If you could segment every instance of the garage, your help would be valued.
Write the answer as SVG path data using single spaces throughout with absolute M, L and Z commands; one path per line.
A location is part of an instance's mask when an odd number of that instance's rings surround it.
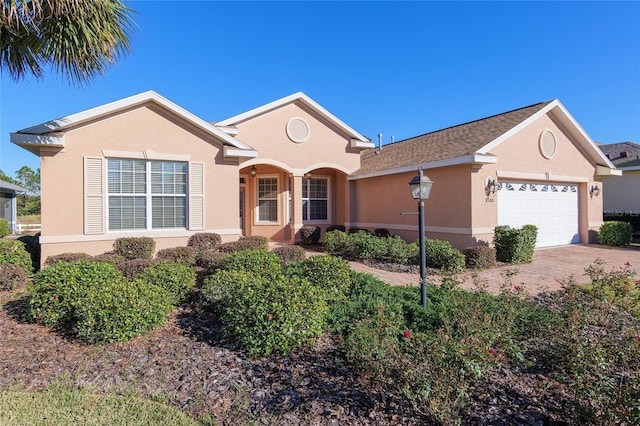
M 514 227 L 520 227 L 527 224 L 532 224 L 538 226 L 538 235 L 536 247 L 546 247 L 579 243 L 578 188 L 577 184 L 504 181 L 498 184 L 498 224 Z

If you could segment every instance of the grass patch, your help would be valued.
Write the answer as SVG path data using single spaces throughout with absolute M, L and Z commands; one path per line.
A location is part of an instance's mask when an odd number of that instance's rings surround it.
M 53 386 L 43 391 L 34 393 L 7 391 L 0 392 L 0 425 L 31 425 L 64 426 L 72 424 L 93 425 L 198 425 L 196 421 L 190 418 L 176 408 L 141 398 L 114 394 L 102 395 L 95 395 L 82 390 Z
M 37 224 L 41 223 L 41 215 L 37 214 L 39 215 L 34 215 L 18 216 L 17 219 L 17 223 L 22 224 Z

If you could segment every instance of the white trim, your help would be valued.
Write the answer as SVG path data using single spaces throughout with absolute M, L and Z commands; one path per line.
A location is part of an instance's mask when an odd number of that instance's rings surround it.
M 490 234 L 494 234 L 494 228 L 473 228 L 451 227 L 427 226 L 425 228 L 426 232 L 450 234 L 471 235 Z M 351 227 L 362 228 L 370 228 L 377 229 L 382 228 L 392 230 L 414 231 L 418 233 L 418 225 L 392 224 L 382 223 L 351 222 L 353 223 L 344 223 L 347 229 Z
M 235 136 L 239 133 L 239 129 L 235 128 L 237 127 L 223 126 L 219 126 L 214 123 L 211 123 L 222 131 L 226 133 L 231 136 Z
M 289 165 L 277 160 L 269 158 L 257 158 L 255 159 L 247 160 L 240 163 L 240 169 L 254 165 L 258 166 L 261 165 L 271 165 L 277 167 L 294 176 L 300 177 L 309 172 L 322 168 L 328 168 L 337 170 L 347 175 L 354 172 L 354 170 L 350 170 L 343 166 L 335 163 L 317 163 L 310 165 L 303 169 L 290 167 Z
M 376 177 L 417 171 L 420 166 L 423 169 L 431 169 L 456 165 L 467 164 L 497 164 L 497 157 L 493 155 L 483 155 L 473 154 L 467 156 L 425 163 L 406 166 L 390 169 L 382 170 L 360 174 L 356 176 L 349 176 L 348 180 L 355 180 Z
M 37 135 L 43 135 L 51 132 L 64 131 L 73 126 L 77 126 L 91 120 L 95 120 L 105 116 L 109 115 L 150 102 L 152 102 L 164 108 L 210 135 L 214 136 L 226 143 L 239 149 L 246 149 L 250 151 L 251 147 L 232 137 L 222 130 L 198 117 L 190 112 L 165 98 L 153 91 L 148 91 L 96 107 L 77 113 L 33 126 L 19 131 L 18 133 L 25 134 L 31 134 L 32 138 L 27 142 L 35 144 L 41 143 L 36 140 Z
M 254 223 L 254 226 L 270 226 L 279 225 L 281 222 L 281 205 L 282 201 L 280 198 L 281 194 L 280 190 L 281 186 L 279 174 L 257 174 L 255 177 L 255 183 L 254 187 L 255 191 Z M 276 189 L 277 193 L 275 199 L 277 203 L 276 215 L 277 213 L 276 221 L 266 221 L 260 220 L 259 215 L 259 179 L 270 179 L 275 177 L 277 186 Z M 267 200 L 273 200 L 271 197 Z
M 497 171 L 497 176 L 499 180 L 504 179 L 512 179 L 542 182 L 571 183 L 584 183 L 589 182 L 589 178 L 581 176 L 570 176 L 556 175 L 544 173 L 528 173 L 508 171 Z
M 373 142 L 366 140 L 368 141 L 364 141 L 357 139 L 354 138 L 350 139 L 350 145 L 352 149 L 370 149 L 375 147 L 375 145 Z
M 223 152 L 224 158 L 256 158 L 258 155 L 258 151 L 254 150 L 250 150 L 240 149 L 228 146 L 223 146 Z
M 577 142 L 586 152 L 594 162 L 604 164 L 610 168 L 615 169 L 615 167 L 596 145 L 596 144 L 560 102 L 557 98 L 539 111 L 520 123 L 489 143 L 480 148 L 476 152 L 480 154 L 486 154 L 530 124 L 542 116 L 552 112 L 556 119 L 560 121 L 563 125 L 571 127 Z M 556 108 L 560 113 L 553 113 Z
M 625 168 L 616 169 L 614 166 L 614 168 L 604 167 L 599 165 L 597 166 L 596 167 L 596 172 L 597 176 L 622 176 L 622 171 L 625 170 L 629 170 Z M 636 169 L 640 170 L 640 166 L 639 165 Z
M 39 149 L 39 147 L 61 148 L 65 148 L 65 136 L 43 135 L 20 133 L 10 133 L 10 141 L 15 144 L 33 152 L 32 149 Z
M 332 188 L 332 180 L 330 175 L 313 175 L 308 178 L 303 177 L 302 182 L 302 189 L 304 192 L 304 179 L 325 179 L 327 182 L 327 199 L 326 197 L 327 205 L 327 219 L 323 220 L 309 220 L 311 219 L 304 220 L 304 206 L 303 209 L 303 214 L 302 218 L 303 224 L 317 225 L 322 224 L 330 224 L 332 221 L 332 197 L 333 193 Z M 305 199 L 303 196 L 300 201 L 302 205 Z M 306 199 L 309 201 L 312 199 L 308 198 Z
M 179 154 L 157 153 L 149 149 L 146 149 L 142 151 L 131 151 L 109 150 L 104 150 L 103 148 L 102 153 L 105 158 L 139 159 L 145 159 L 159 161 L 165 161 L 186 162 L 190 161 L 191 156 L 188 154 Z
M 143 230 L 115 232 L 109 232 L 105 234 L 95 235 L 70 235 L 48 236 L 40 236 L 40 244 L 46 244 L 79 242 L 98 241 L 107 241 L 114 240 L 118 238 L 136 237 L 165 238 L 189 237 L 196 233 L 203 232 L 207 232 L 216 233 L 220 235 L 240 235 L 241 231 L 239 228 L 231 228 L 227 229 L 217 229 L 201 231 L 173 230 L 168 230 L 164 231 L 156 230 L 151 231 Z
M 219 126 L 233 126 L 269 112 L 279 108 L 290 103 L 301 102 L 328 121 L 336 127 L 341 130 L 352 138 L 359 140 L 363 142 L 369 142 L 366 138 L 342 121 L 328 111 L 302 92 L 298 92 L 293 94 L 261 106 L 240 114 L 221 121 L 216 124 Z

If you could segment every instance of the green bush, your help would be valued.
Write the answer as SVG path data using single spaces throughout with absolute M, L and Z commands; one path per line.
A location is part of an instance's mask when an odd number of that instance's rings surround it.
M 56 326 L 67 327 L 74 323 L 77 318 L 77 308 L 84 303 L 88 287 L 97 286 L 104 287 L 123 280 L 122 275 L 114 266 L 104 263 L 82 260 L 74 263 L 62 262 L 37 272 L 32 281 L 27 287 L 30 294 L 30 314 L 35 321 L 48 326 Z
M 107 263 L 116 266 L 116 267 L 124 262 L 125 262 L 125 258 L 122 256 L 114 252 L 106 252 L 99 255 L 94 256 L 92 259 L 93 261 L 98 262 Z
M 409 260 L 417 256 L 415 252 L 418 248 L 417 245 L 407 244 L 400 236 L 384 237 L 383 241 L 385 245 L 385 251 L 381 258 L 383 260 L 392 263 L 402 264 L 405 265 L 409 263 Z
M 621 221 L 630 223 L 632 227 L 634 233 L 640 233 L 640 211 L 619 212 L 613 211 L 603 212 L 603 218 L 605 222 L 612 221 Z
M 14 290 L 17 286 L 25 284 L 27 281 L 27 276 L 23 268 L 19 266 L 11 264 L 4 265 L 0 265 L 0 290 Z
M 45 261 L 45 266 L 52 266 L 60 262 L 66 262 L 71 263 L 76 262 L 82 260 L 92 260 L 92 256 L 86 253 L 78 252 L 74 253 L 68 252 L 70 253 L 63 253 L 56 255 L 49 256 Z
M 219 247 L 220 251 L 226 252 L 230 253 L 245 250 L 268 250 L 268 238 L 261 236 L 243 236 L 236 241 L 224 243 Z
M 221 244 L 221 238 L 219 234 L 213 233 L 208 233 L 205 232 L 201 233 L 197 233 L 191 236 L 188 241 L 187 246 L 192 247 L 197 253 L 201 253 L 206 252 L 213 249 L 218 249 Z
M 182 247 L 167 248 L 160 250 L 156 255 L 156 260 L 164 260 L 172 262 L 181 264 L 187 266 L 195 266 L 196 261 L 195 257 L 196 253 L 193 247 L 186 246 Z
M 496 252 L 495 248 L 486 246 L 472 246 L 464 249 L 464 253 L 466 260 L 466 266 L 470 268 L 485 269 L 490 268 L 496 265 Z
M 4 238 L 6 236 L 10 234 L 9 225 L 7 219 L 3 218 L 0 218 L 0 238 Z
M 91 286 L 87 291 L 76 311 L 77 320 L 74 329 L 79 338 L 90 343 L 110 343 L 127 340 L 140 335 L 162 324 L 165 320 L 167 315 L 172 309 L 171 296 L 164 290 L 146 281 L 138 280 L 131 282 L 121 280 L 109 283 L 102 282 Z
M 170 295 L 172 304 L 178 304 L 186 299 L 196 284 L 196 273 L 194 268 L 178 263 L 173 263 L 166 261 L 158 261 L 151 264 L 136 276 L 136 280 L 151 283 L 164 290 Z
M 31 258 L 28 252 L 26 251 L 25 246 L 20 240 L 8 240 L 2 239 L 0 242 L 0 265 L 5 265 L 12 264 L 21 267 L 28 276 L 33 272 Z
M 201 252 L 196 255 L 196 265 L 202 267 L 206 273 L 212 273 L 219 268 L 229 254 L 225 252 L 220 252 L 215 249 L 212 249 L 207 251 Z
M 352 249 L 351 246 L 351 239 L 349 235 L 343 231 L 339 230 L 334 230 L 325 233 L 324 240 L 324 250 L 329 253 L 334 254 L 343 254 L 350 253 Z
M 600 244 L 615 246 L 626 246 L 631 243 L 633 236 L 632 226 L 629 222 L 615 221 L 608 221 L 601 225 L 598 235 L 598 239 Z
M 283 246 L 277 247 L 271 251 L 279 257 L 283 268 L 293 262 L 303 260 L 306 258 L 306 252 L 304 248 L 300 246 L 294 245 L 287 245 Z
M 384 238 L 377 237 L 369 232 L 359 231 L 349 235 L 351 241 L 350 245 L 351 249 L 350 255 L 357 259 L 380 259 L 386 254 L 387 248 Z
M 218 270 L 204 279 L 201 290 L 201 294 L 208 308 L 214 312 L 221 313 L 226 306 L 232 303 L 235 292 L 240 291 L 245 287 L 256 281 L 261 279 L 254 274 L 244 271 L 236 271 Z
M 465 256 L 460 251 L 456 249 L 447 241 L 431 239 L 426 238 L 425 241 L 425 249 L 426 261 L 428 266 L 441 269 L 442 271 L 451 272 L 462 272 L 465 268 Z
M 245 250 L 229 254 L 219 267 L 224 270 L 243 271 L 250 272 L 258 276 L 266 278 L 275 278 L 282 275 L 282 268 L 280 260 L 276 254 L 263 250 Z
M 32 266 L 35 271 L 39 270 L 40 266 L 41 255 L 40 242 L 39 244 L 40 233 L 33 235 L 24 235 L 17 238 L 17 240 L 21 241 L 25 246 L 26 251 L 28 252 L 31 257 Z
M 320 240 L 321 232 L 321 227 L 306 225 L 301 228 L 299 232 L 301 237 L 302 243 L 307 245 L 316 244 Z
M 519 229 L 512 228 L 508 226 L 497 226 L 494 231 L 493 244 L 496 250 L 496 257 L 499 261 L 517 264 L 527 262 L 531 262 L 535 246 L 537 235 L 537 227 L 534 225 L 525 225 Z
M 113 245 L 114 252 L 123 256 L 126 260 L 143 259 L 152 259 L 155 249 L 155 240 L 148 237 L 130 237 L 126 238 L 120 238 L 116 239 Z
M 341 258 L 330 256 L 312 256 L 304 260 L 292 263 L 286 268 L 286 275 L 292 277 L 298 277 L 307 280 L 316 286 L 321 288 L 327 292 L 328 300 L 332 302 L 345 298 L 345 295 L 349 293 L 351 285 L 351 271 L 349 263 Z
M 226 337 L 235 341 L 251 356 L 278 354 L 287 355 L 294 348 L 310 344 L 322 333 L 327 306 L 323 291 L 305 280 L 281 276 L 274 279 L 256 277 L 243 286 L 231 286 L 233 303 L 226 305 L 221 316 L 223 332 Z
M 116 265 L 116 266 L 125 278 L 132 280 L 145 269 L 154 263 L 156 261 L 149 259 L 134 259 L 130 260 L 126 260 Z

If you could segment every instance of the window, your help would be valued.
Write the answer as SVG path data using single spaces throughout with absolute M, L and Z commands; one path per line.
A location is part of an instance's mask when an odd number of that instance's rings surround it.
M 108 164 L 108 230 L 120 230 L 186 228 L 187 163 L 179 162 L 115 159 L 109 159 Z
M 329 178 L 311 177 L 313 178 L 303 178 L 302 197 L 303 217 L 303 221 L 329 221 L 328 206 L 329 208 L 328 198 Z
M 276 177 L 258 177 L 258 222 L 277 222 L 278 218 L 278 183 Z

